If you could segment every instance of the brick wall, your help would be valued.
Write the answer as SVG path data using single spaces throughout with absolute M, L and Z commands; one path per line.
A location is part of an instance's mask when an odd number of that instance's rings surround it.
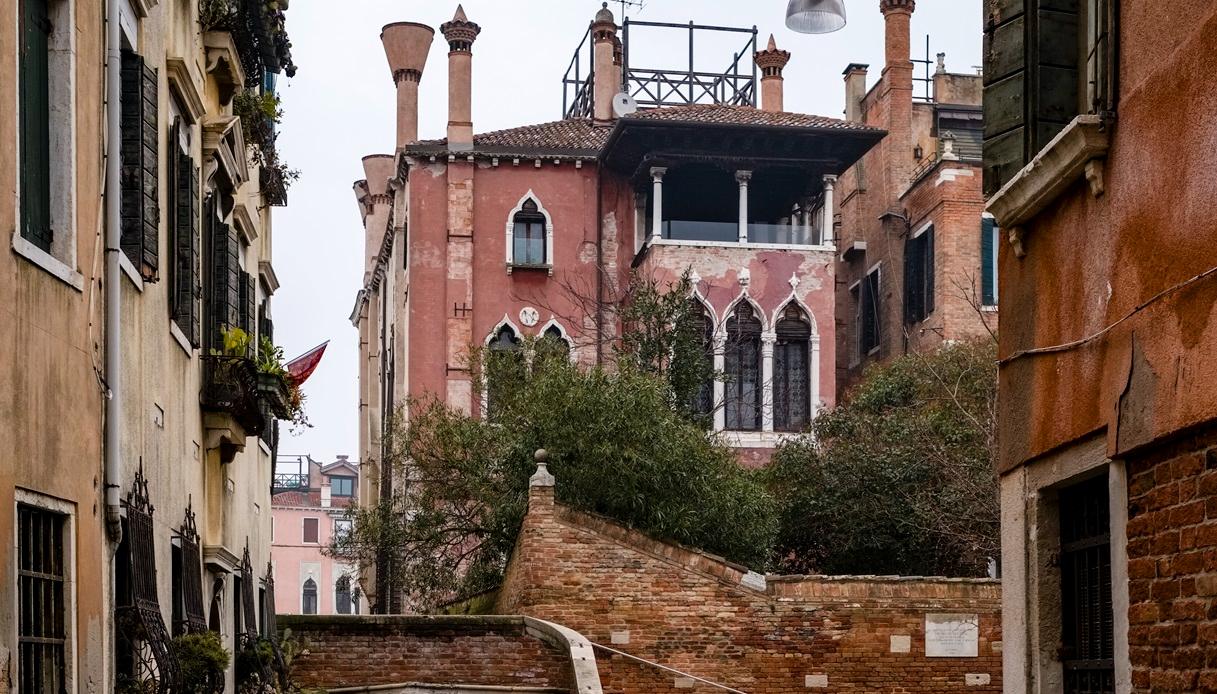
M 1135 691 L 1217 691 L 1217 431 L 1209 431 L 1128 461 L 1129 489 L 1128 554 L 1129 600 L 1129 649 Z
M 555 505 L 547 488 L 532 489 L 529 509 L 497 604 L 498 612 L 533 616 L 565 625 L 596 643 L 753 694 L 799 691 L 1001 692 L 999 584 L 993 581 L 864 577 L 762 577 L 718 557 L 655 541 L 603 519 Z M 596 653 L 605 692 L 717 691 L 710 687 L 603 650 Z M 925 625 L 928 613 L 975 614 L 979 619 L 978 658 L 926 658 Z
M 457 684 L 467 685 L 568 688 L 571 676 L 568 655 L 527 634 L 522 617 L 445 617 L 399 616 L 357 617 L 281 615 L 277 617 L 279 629 L 290 629 L 293 635 L 304 640 L 307 650 L 293 662 L 293 680 L 303 688 L 330 688 L 408 683 Z

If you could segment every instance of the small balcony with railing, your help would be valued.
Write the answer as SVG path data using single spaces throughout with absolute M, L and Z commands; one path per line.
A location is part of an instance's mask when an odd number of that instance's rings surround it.
M 308 456 L 280 456 L 275 462 L 272 479 L 272 494 L 291 491 L 308 492 L 310 487 L 309 460 Z

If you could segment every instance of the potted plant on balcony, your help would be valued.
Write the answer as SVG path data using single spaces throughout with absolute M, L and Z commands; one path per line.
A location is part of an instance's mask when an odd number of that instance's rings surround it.
M 233 327 L 221 330 L 221 349 L 212 349 L 204 359 L 205 375 L 202 402 L 206 409 L 230 413 L 240 422 L 247 434 L 255 435 L 261 432 L 263 423 L 257 408 L 255 363 L 250 357 L 251 336 L 242 329 Z
M 259 396 L 265 400 L 276 417 L 283 419 L 291 419 L 288 375 L 284 362 L 283 349 L 275 345 L 266 335 L 261 336 L 256 364 Z

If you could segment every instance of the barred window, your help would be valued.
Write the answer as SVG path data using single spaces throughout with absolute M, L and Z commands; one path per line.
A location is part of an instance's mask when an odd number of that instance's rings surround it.
M 773 361 L 773 397 L 774 429 L 780 431 L 800 431 L 806 428 L 810 421 L 810 347 L 812 334 L 810 320 L 797 304 L 792 303 L 783 312 L 776 326 L 776 339 Z
M 727 322 L 727 342 L 725 355 L 726 387 L 725 409 L 727 430 L 759 431 L 761 423 L 761 352 L 760 343 L 761 325 L 751 304 L 743 300 Z
M 1114 692 L 1114 623 L 1113 619 L 1108 481 L 1105 474 L 1062 490 L 1059 497 L 1062 634 L 1061 658 L 1064 671 L 1064 693 L 1069 694 L 1102 694 Z
M 313 578 L 308 578 L 304 583 L 302 589 L 302 613 L 306 615 L 314 615 L 318 613 L 318 600 L 317 585 Z
M 31 505 L 18 504 L 18 536 L 17 540 L 19 621 L 18 628 L 18 691 L 22 694 L 56 694 L 66 690 L 67 634 L 67 597 L 64 586 L 69 579 L 66 569 L 65 534 L 67 516 Z

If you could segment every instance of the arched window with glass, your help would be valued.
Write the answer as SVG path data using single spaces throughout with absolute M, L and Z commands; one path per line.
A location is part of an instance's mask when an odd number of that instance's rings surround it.
M 812 331 L 810 318 L 800 306 L 792 302 L 783 310 L 775 326 L 776 340 L 773 359 L 773 409 L 774 429 L 778 431 L 802 431 L 809 425 L 811 409 L 811 391 L 810 354 Z
M 526 367 L 522 347 L 522 341 L 515 329 L 509 325 L 502 325 L 487 344 L 485 371 L 485 398 L 486 406 L 484 414 L 489 415 L 495 403 L 524 379 L 526 375 Z
M 540 210 L 537 201 L 530 198 L 525 200 L 520 209 L 513 217 L 512 254 L 512 264 L 526 266 L 544 266 L 548 265 L 546 232 L 547 233 L 546 217 Z
M 755 431 L 761 429 L 761 404 L 762 394 L 761 371 L 761 324 L 752 305 L 742 300 L 726 324 L 727 340 L 725 351 L 725 425 L 728 430 L 741 431 Z
M 703 367 L 702 380 L 694 400 L 692 409 L 695 414 L 705 416 L 712 415 L 714 408 L 714 320 L 704 305 L 696 299 L 690 299 L 688 309 L 689 315 L 694 317 L 699 336 L 702 353 Z
M 335 584 L 335 609 L 338 614 L 352 614 L 353 603 L 351 585 L 351 578 L 347 575 L 341 575 Z
M 314 615 L 318 613 L 318 593 L 316 580 L 309 578 L 304 583 L 302 589 L 302 613 L 308 615 Z

